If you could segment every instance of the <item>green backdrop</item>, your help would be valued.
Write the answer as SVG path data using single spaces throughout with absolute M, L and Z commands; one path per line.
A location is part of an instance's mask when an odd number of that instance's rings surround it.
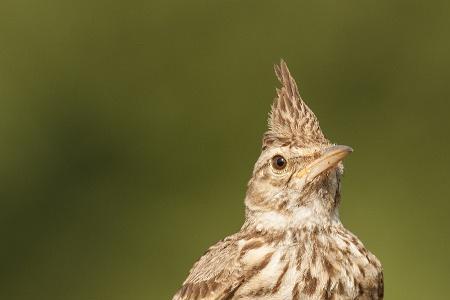
M 341 216 L 344 224 L 360 237 L 384 264 L 386 299 L 446 299 L 450 274 L 449 120 L 450 72 L 450 1 L 342 1 L 330 0 L 308 1 L 114 1 L 1 0 L 0 13 L 0 299 L 69 300 L 169 299 L 184 279 L 191 265 L 211 244 L 238 230 L 243 220 L 243 199 L 252 167 L 260 151 L 260 141 L 266 126 L 266 119 L 277 85 L 271 66 L 284 57 L 298 82 L 302 96 L 320 119 L 325 134 L 334 142 L 352 146 L 356 151 L 346 160 Z

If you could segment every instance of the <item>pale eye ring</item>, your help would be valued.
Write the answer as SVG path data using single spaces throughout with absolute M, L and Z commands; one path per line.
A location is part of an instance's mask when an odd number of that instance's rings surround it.
M 286 168 L 287 164 L 287 160 L 282 156 L 281 155 L 277 155 L 272 158 L 272 167 L 276 170 L 280 171 Z

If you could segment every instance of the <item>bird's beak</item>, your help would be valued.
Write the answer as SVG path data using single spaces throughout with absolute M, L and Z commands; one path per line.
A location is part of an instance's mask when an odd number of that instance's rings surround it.
M 304 178 L 305 182 L 309 182 L 313 180 L 317 176 L 322 173 L 334 167 L 341 161 L 350 154 L 353 150 L 351 147 L 342 145 L 337 145 L 329 147 L 325 150 L 321 156 L 312 162 L 294 176 Z

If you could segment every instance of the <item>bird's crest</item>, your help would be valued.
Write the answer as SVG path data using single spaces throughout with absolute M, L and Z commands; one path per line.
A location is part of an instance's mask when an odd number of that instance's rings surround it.
M 275 73 L 283 87 L 276 89 L 277 95 L 272 106 L 268 122 L 269 129 L 265 134 L 263 140 L 263 149 L 273 145 L 285 145 L 294 144 L 299 146 L 303 146 L 329 144 L 329 142 L 324 136 L 319 125 L 319 122 L 315 115 L 301 98 L 295 80 L 291 75 L 285 62 L 281 60 L 280 65 L 274 65 Z

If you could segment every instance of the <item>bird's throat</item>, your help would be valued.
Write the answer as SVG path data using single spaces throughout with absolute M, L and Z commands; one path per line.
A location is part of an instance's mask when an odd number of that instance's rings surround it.
M 289 213 L 285 213 L 276 211 L 252 211 L 247 209 L 246 219 L 244 227 L 251 227 L 260 232 L 281 231 L 304 228 L 323 227 L 327 227 L 340 224 L 340 221 L 338 215 L 337 210 L 331 213 L 320 206 L 315 207 L 313 206 L 306 206 L 302 207 L 298 207 L 294 209 Z

